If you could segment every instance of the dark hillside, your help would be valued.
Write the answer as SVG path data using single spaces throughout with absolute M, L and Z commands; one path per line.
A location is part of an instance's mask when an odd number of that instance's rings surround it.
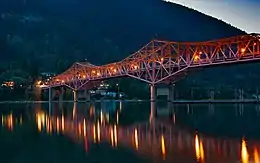
M 102 0 L 11 0 L 0 0 L 0 7 L 1 17 L 0 24 L 0 31 L 1 69 L 2 73 L 1 77 L 5 79 L 5 73 L 7 69 L 14 71 L 18 69 L 28 72 L 33 76 L 43 71 L 52 71 L 61 72 L 75 61 L 82 61 L 87 58 L 92 64 L 102 64 L 114 61 L 120 60 L 127 56 L 154 38 L 178 41 L 202 41 L 243 34 L 244 32 L 214 18 L 205 15 L 196 11 L 179 5 L 161 1 L 162 0 L 133 0 L 129 1 L 115 0 L 112 1 Z

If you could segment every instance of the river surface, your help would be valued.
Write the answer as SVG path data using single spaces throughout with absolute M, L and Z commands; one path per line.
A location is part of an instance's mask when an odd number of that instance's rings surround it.
M 197 162 L 206 163 L 260 163 L 260 107 L 255 105 L 216 104 L 212 105 L 208 104 L 199 104 L 195 105 L 189 104 L 171 105 L 167 103 L 160 103 L 156 105 L 148 103 L 122 102 L 104 102 L 100 103 L 54 103 L 50 106 L 49 104 L 0 104 L 1 121 L 0 132 L 0 157 L 1 163 L 92 163 L 161 163 L 165 162 L 188 163 L 193 163 Z

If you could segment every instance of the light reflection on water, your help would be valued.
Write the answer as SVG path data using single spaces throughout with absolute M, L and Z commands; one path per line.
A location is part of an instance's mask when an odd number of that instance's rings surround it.
M 85 152 L 88 153 L 94 145 L 109 143 L 112 148 L 126 148 L 134 150 L 140 156 L 154 161 L 151 162 L 172 162 L 174 161 L 186 163 L 200 162 L 201 163 L 220 163 L 225 162 L 230 163 L 234 162 L 249 163 L 259 163 L 260 138 L 253 140 L 247 140 L 246 137 L 241 138 L 237 137 L 227 138 L 207 134 L 188 129 L 191 122 L 188 123 L 184 120 L 191 119 L 198 124 L 198 120 L 193 120 L 213 116 L 209 118 L 219 117 L 223 113 L 227 114 L 229 119 L 229 123 L 234 123 L 230 120 L 240 116 L 240 121 L 244 120 L 243 116 L 248 115 L 258 117 L 257 109 L 243 110 L 239 107 L 229 108 L 230 110 L 222 110 L 215 107 L 204 108 L 184 105 L 180 106 L 171 106 L 172 111 L 158 107 L 158 111 L 155 111 L 153 107 L 150 108 L 150 114 L 133 123 L 127 124 L 122 124 L 128 114 L 133 114 L 133 118 L 138 115 L 143 106 L 134 110 L 130 107 L 125 110 L 124 104 L 120 103 L 118 109 L 106 107 L 110 104 L 108 103 L 99 107 L 99 104 L 94 105 L 86 104 L 75 104 L 71 108 L 62 107 L 56 104 L 50 109 L 46 109 L 40 105 L 34 106 L 34 110 L 28 111 L 31 113 L 30 121 L 33 119 L 39 133 L 46 133 L 50 135 L 63 135 L 78 144 L 84 145 Z M 23 125 L 23 117 L 26 115 L 14 115 L 12 111 L 3 113 L 1 117 L 1 127 L 8 129 L 10 133 L 16 128 Z M 203 124 L 210 127 L 210 119 Z M 245 128 L 241 127 L 239 131 L 242 135 Z M 254 125 L 252 117 L 252 126 Z M 118 105 L 112 104 L 116 107 Z M 173 114 L 170 115 L 164 113 Z

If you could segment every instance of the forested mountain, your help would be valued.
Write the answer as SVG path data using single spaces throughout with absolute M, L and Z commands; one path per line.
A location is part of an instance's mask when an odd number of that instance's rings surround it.
M 114 0 L 112 1 L 104 0 L 6 0 L 0 0 L 0 49 L 1 55 L 0 66 L 1 80 L 8 80 L 8 78 L 18 77 L 25 79 L 33 79 L 41 72 L 53 72 L 58 73 L 64 70 L 75 61 L 84 61 L 85 59 L 94 64 L 98 65 L 120 60 L 134 52 L 154 38 L 163 40 L 184 41 L 202 41 L 243 34 L 244 32 L 221 21 L 196 11 L 179 5 L 158 0 Z M 201 80 L 201 74 L 198 74 L 192 79 Z M 208 78 L 217 78 L 217 73 Z

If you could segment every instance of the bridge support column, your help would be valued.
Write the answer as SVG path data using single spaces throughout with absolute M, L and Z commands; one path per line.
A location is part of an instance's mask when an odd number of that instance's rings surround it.
M 174 95 L 174 87 L 175 85 L 174 84 L 170 84 L 168 87 L 168 93 L 167 100 L 168 102 L 169 116 L 171 120 L 173 116 L 173 111 L 174 107 L 173 109 Z
M 52 101 L 52 89 L 53 88 L 49 87 L 48 94 L 49 94 L 48 99 L 49 103 L 53 102 Z
M 78 101 L 77 94 L 77 90 L 73 90 L 73 101 L 76 102 Z
M 59 91 L 59 103 L 63 102 L 64 90 L 63 86 Z
M 153 84 L 151 84 L 150 87 L 150 100 L 151 102 L 155 102 L 156 100 L 156 95 L 157 97 L 156 90 L 156 86 Z
M 154 102 L 150 102 L 150 122 L 154 121 L 154 120 L 157 116 L 157 112 L 156 103 Z
M 174 100 L 174 86 L 176 85 L 169 85 L 168 88 L 169 89 L 167 99 L 168 102 L 173 102 Z
M 89 102 L 90 100 L 90 94 L 89 90 L 85 89 L 84 92 L 85 101 Z

